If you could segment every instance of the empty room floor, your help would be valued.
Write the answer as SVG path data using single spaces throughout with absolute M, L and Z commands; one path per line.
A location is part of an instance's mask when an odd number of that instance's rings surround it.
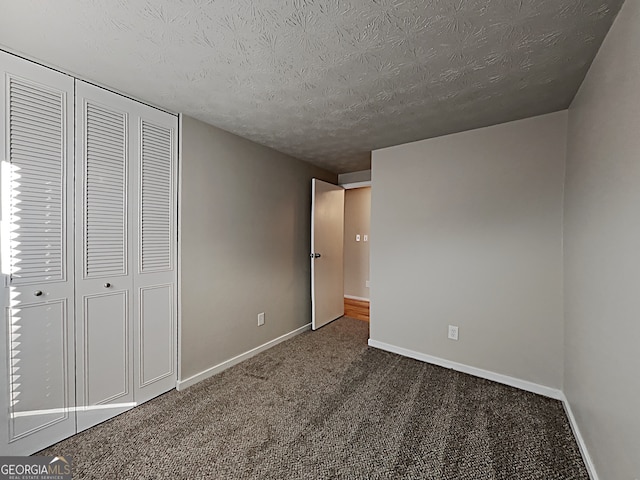
M 104 423 L 50 447 L 40 454 L 72 457 L 75 479 L 142 479 L 170 478 L 193 479 L 388 479 L 589 479 L 561 403 L 535 394 L 368 347 L 368 323 L 344 317 L 315 332 L 306 332 L 184 391 L 172 391 Z

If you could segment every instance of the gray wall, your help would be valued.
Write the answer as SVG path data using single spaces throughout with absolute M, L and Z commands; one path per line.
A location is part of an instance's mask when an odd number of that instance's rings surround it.
M 369 241 L 365 242 L 363 235 L 370 236 L 371 196 L 371 187 L 366 187 L 345 190 L 345 206 L 344 219 L 345 223 L 344 250 L 344 294 L 369 299 L 369 288 L 365 285 L 369 278 L 369 270 L 370 256 Z M 356 241 L 356 234 L 360 234 L 360 242 Z
M 361 171 L 353 172 L 338 175 L 338 180 L 340 185 L 346 184 L 362 182 L 366 182 L 371 180 L 371 170 L 365 170 Z
M 182 285 L 181 378 L 186 378 L 291 331 L 310 322 L 310 184 L 313 176 L 336 183 L 337 176 L 270 149 L 185 116 L 182 123 L 181 232 Z M 265 312 L 265 326 L 257 327 L 258 312 Z
M 561 388 L 563 380 L 562 230 L 562 203 L 567 111 L 374 151 L 372 162 L 371 286 L 371 339 L 554 388 Z M 459 325 L 461 338 L 456 342 L 447 339 L 447 324 Z
M 640 478 L 640 167 L 640 1 L 628 0 L 623 6 L 569 111 L 568 152 L 565 209 L 565 392 L 600 477 L 609 480 Z

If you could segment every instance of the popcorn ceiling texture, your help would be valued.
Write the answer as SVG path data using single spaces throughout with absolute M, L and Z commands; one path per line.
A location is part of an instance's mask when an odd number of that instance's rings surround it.
M 183 112 L 211 124 L 338 173 L 369 169 L 371 150 L 568 108 L 623 0 L 146 0 L 0 0 L 0 45 L 174 112 Z

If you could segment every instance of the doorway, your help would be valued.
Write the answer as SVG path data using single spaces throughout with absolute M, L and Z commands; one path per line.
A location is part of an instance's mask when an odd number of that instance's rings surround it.
M 371 189 L 370 181 L 353 184 L 343 185 L 345 189 L 344 236 L 344 314 L 349 317 L 369 322 L 370 302 L 370 229 L 371 207 Z
M 312 329 L 314 330 L 344 315 L 358 320 L 369 321 L 370 302 L 369 289 L 369 258 L 371 203 L 371 182 L 370 171 L 339 175 L 339 186 L 316 179 L 312 179 L 311 240 L 311 281 Z M 344 177 L 359 176 L 356 181 L 345 181 Z

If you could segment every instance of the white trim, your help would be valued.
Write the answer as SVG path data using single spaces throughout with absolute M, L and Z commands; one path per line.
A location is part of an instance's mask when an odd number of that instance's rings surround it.
M 349 299 L 363 301 L 370 302 L 370 299 L 368 298 L 356 296 L 348 295 L 344 294 L 344 298 Z
M 586 468 L 591 480 L 599 480 L 599 478 L 595 466 L 589 453 L 585 442 L 582 436 L 569 402 L 565 395 L 562 393 L 562 402 L 571 427 L 573 433 L 576 440 Z
M 432 364 L 451 369 L 486 379 L 558 400 L 563 400 L 564 398 L 562 391 L 553 388 L 501 374 L 489 371 L 425 354 L 381 342 L 369 338 L 368 343 L 369 346 Z
M 177 389 L 181 381 L 182 349 L 182 273 L 182 215 L 181 211 L 182 203 L 182 180 L 183 172 L 182 168 L 183 144 L 183 113 L 178 115 L 178 148 L 177 171 L 177 197 L 176 201 L 177 221 L 176 271 L 177 308 L 176 312 L 177 316 L 176 327 L 177 331 L 176 340 L 176 352 L 177 356 L 176 361 L 176 367 L 177 371 L 176 380 L 176 387 Z
M 338 185 L 340 186 L 346 190 L 349 189 L 361 188 L 365 187 L 369 187 L 371 186 L 371 182 L 370 180 L 368 181 L 357 182 L 342 184 Z
M 311 328 L 311 322 L 292 331 L 263 344 L 250 350 L 218 364 L 201 372 L 183 380 L 178 381 L 177 386 L 178 391 L 183 390 L 197 383 L 221 372 L 270 348 L 276 345 L 308 330 Z

